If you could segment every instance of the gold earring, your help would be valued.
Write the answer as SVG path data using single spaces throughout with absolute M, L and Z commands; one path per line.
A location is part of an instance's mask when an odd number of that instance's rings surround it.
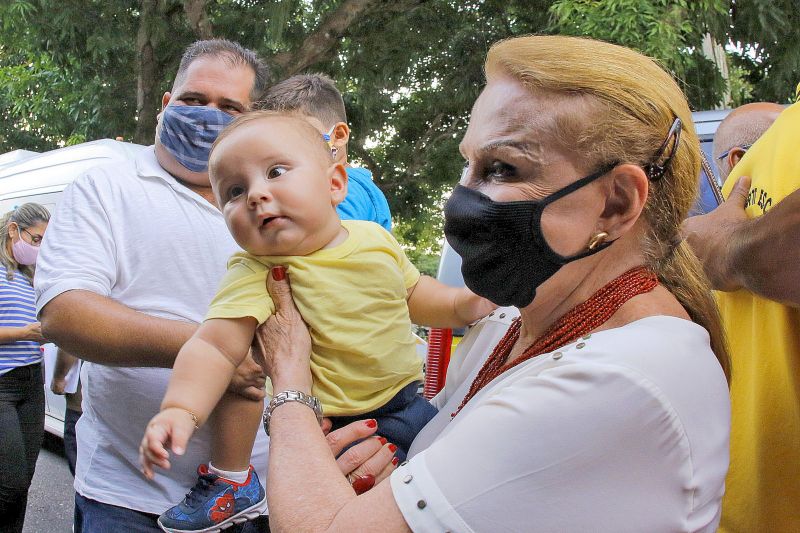
M 599 231 L 594 235 L 592 236 L 587 245 L 588 250 L 594 250 L 608 238 L 609 234 L 603 231 Z

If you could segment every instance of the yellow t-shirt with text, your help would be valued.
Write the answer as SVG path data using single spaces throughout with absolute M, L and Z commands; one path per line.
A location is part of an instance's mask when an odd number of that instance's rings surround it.
M 800 532 L 800 310 L 757 296 L 745 289 L 730 293 L 718 292 L 717 297 L 732 356 L 732 380 L 731 387 L 732 409 L 731 461 L 723 504 L 720 531 L 727 533 L 767 533 Z M 774 124 L 750 149 L 732 171 L 722 192 L 727 197 L 740 176 L 751 176 L 752 182 L 746 212 L 750 218 L 761 216 L 800 186 L 800 104 L 795 104 L 782 112 Z
M 274 305 L 266 289 L 266 276 L 273 265 L 286 265 L 291 284 L 293 299 L 309 328 L 312 341 L 311 368 L 314 380 L 312 393 L 319 398 L 326 416 L 349 416 L 367 413 L 385 404 L 405 386 L 422 378 L 422 363 L 416 352 L 406 298 L 407 290 L 416 284 L 420 275 L 391 234 L 376 223 L 361 221 L 341 221 L 349 234 L 346 241 L 332 248 L 319 250 L 306 256 L 280 256 L 258 257 L 243 252 L 232 255 L 225 275 L 205 319 L 254 317 L 260 325 L 274 312 Z

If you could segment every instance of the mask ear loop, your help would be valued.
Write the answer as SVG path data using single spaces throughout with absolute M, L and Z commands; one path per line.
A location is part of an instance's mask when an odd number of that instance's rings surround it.
M 663 177 L 678 148 L 682 126 L 682 122 L 679 118 L 675 118 L 666 138 L 657 152 L 652 163 L 645 165 L 644 169 L 651 181 L 658 181 Z M 671 151 L 665 160 L 660 164 L 656 163 L 663 155 L 673 137 L 674 141 Z
M 329 146 L 332 158 L 335 160 L 338 153 L 338 148 L 334 146 L 333 142 L 331 138 L 331 133 L 326 133 L 328 134 L 322 134 L 322 136 L 327 145 Z M 333 132 L 333 129 L 330 131 Z

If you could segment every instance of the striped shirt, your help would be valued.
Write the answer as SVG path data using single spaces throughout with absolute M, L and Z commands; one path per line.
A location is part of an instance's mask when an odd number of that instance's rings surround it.
M 34 291 L 30 281 L 21 273 L 15 271 L 13 280 L 7 281 L 7 268 L 0 263 L 0 327 L 22 327 L 37 321 Z M 39 343 L 32 341 L 17 341 L 12 343 L 0 344 L 0 375 L 4 374 L 12 369 L 41 362 L 42 356 Z

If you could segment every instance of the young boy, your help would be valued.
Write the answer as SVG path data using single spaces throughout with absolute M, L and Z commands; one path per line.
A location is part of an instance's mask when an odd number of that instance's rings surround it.
M 153 465 L 169 468 L 167 445 L 180 455 L 193 431 L 215 411 L 215 440 L 212 451 L 213 474 L 202 464 L 199 482 L 183 502 L 158 519 L 165 531 L 215 531 L 228 523 L 256 516 L 266 506 L 264 491 L 248 463 L 262 406 L 228 395 L 220 402 L 237 365 L 246 357 L 257 325 L 264 322 L 275 309 L 266 289 L 266 276 L 273 265 L 286 265 L 292 280 L 293 297 L 311 332 L 313 392 L 335 424 L 343 417 L 377 418 L 378 432 L 405 451 L 436 410 L 415 393 L 421 378 L 421 363 L 415 351 L 410 322 L 441 327 L 461 327 L 489 313 L 495 306 L 465 289 L 451 288 L 418 273 L 389 232 L 371 222 L 340 220 L 334 208 L 346 195 L 347 175 L 344 166 L 333 162 L 329 147 L 315 127 L 300 117 L 260 111 L 239 118 L 221 134 L 212 150 L 209 165 L 213 191 L 233 237 L 246 252 L 234 255 L 204 323 L 180 351 L 160 413 L 149 423 L 142 445 L 144 471 L 150 478 Z
M 302 74 L 293 76 L 271 87 L 262 100 L 255 104 L 257 108 L 294 114 L 304 117 L 322 133 L 327 136 L 331 143 L 335 162 L 345 166 L 348 178 L 348 190 L 345 199 L 337 205 L 336 210 L 342 220 L 364 220 L 376 222 L 391 232 L 391 217 L 388 203 L 382 192 L 375 184 L 368 169 L 349 166 L 347 148 L 350 134 L 344 102 L 341 94 L 331 79 L 323 74 Z

